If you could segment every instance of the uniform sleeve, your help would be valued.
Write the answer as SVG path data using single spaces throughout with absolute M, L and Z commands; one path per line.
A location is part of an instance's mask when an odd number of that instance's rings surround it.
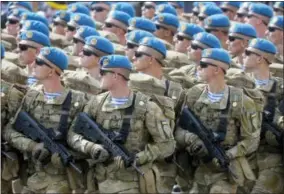
M 170 126 L 168 119 L 166 119 L 161 110 L 154 102 L 148 102 L 147 104 L 147 108 L 145 120 L 145 124 L 148 131 L 152 138 L 152 142 L 146 144 L 145 149 L 137 154 L 138 159 L 140 164 L 143 164 L 147 162 L 151 162 L 155 160 L 161 160 L 169 156 L 174 153 L 175 147 L 175 141 L 173 135 L 173 131 Z
M 244 156 L 253 152 L 256 151 L 259 145 L 261 128 L 262 116 L 261 112 L 257 112 L 255 106 L 254 102 L 251 99 L 244 95 L 243 102 L 243 111 L 241 115 L 240 113 L 239 123 L 240 121 L 240 139 L 237 144 L 237 145 L 228 150 L 227 153 L 230 157 L 232 160 L 232 158 Z

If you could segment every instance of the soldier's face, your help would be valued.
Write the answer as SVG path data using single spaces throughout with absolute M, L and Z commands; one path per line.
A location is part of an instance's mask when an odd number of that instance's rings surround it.
M 191 41 L 181 36 L 177 35 L 176 34 L 175 43 L 175 51 L 183 53 L 186 53 L 187 52 L 187 48 L 190 47 L 191 43 Z
M 32 63 L 32 61 L 33 63 L 35 59 L 37 54 L 37 50 L 34 48 L 33 48 L 26 46 L 26 49 L 23 45 L 23 47 L 21 50 L 22 45 L 20 48 L 19 60 L 20 60 L 22 64 L 27 65 Z
M 102 6 L 99 5 L 101 4 L 97 4 L 92 10 L 91 14 L 93 19 L 102 23 L 104 23 L 106 19 L 109 12 L 109 10 L 108 10 Z
M 54 25 L 52 29 L 52 32 L 57 34 L 64 35 L 65 35 L 66 31 L 65 32 L 65 27 L 62 25 Z
M 256 70 L 258 66 L 257 61 L 259 61 L 259 56 L 253 53 L 254 52 L 249 52 L 245 51 L 244 55 L 243 53 L 244 61 L 244 67 L 246 72 L 251 72 L 255 70 L 255 68 Z
M 146 18 L 151 19 L 154 17 L 155 13 L 155 7 L 151 5 L 147 4 L 145 4 L 142 8 L 142 16 Z
M 236 22 L 245 23 L 245 15 L 241 13 L 237 13 L 234 17 L 234 19 Z
M 197 68 L 198 74 L 201 80 L 207 83 L 209 82 L 216 77 L 216 74 L 218 67 L 209 65 L 205 68 L 203 68 L 199 65 Z
M 138 47 L 135 45 L 128 42 L 127 43 L 125 47 L 126 51 L 125 49 L 125 54 L 128 58 L 131 62 L 132 61 L 134 60 L 135 52 L 136 50 L 137 52 Z
M 31 66 L 32 68 L 32 76 L 39 80 L 45 80 L 49 77 L 52 72 L 51 73 L 52 69 L 51 68 L 45 65 L 39 65 L 34 61 Z
M 98 66 L 98 62 L 100 58 L 94 55 L 90 55 L 87 53 L 86 55 L 86 52 L 82 51 L 80 54 L 80 66 L 81 66 L 85 68 L 91 68 L 96 67 Z M 87 56 L 88 55 L 90 56 Z
M 110 73 L 107 73 L 101 74 L 100 87 L 101 89 L 106 90 L 110 90 L 113 86 L 115 84 L 112 84 L 116 81 L 114 77 L 115 76 L 114 74 L 109 72 Z
M 9 21 L 6 23 L 6 27 L 8 34 L 15 36 L 17 36 L 19 29 L 19 22 L 15 23 L 13 21 L 13 23 Z
M 77 42 L 73 44 L 73 55 L 75 56 L 79 56 L 79 55 L 83 50 L 84 43 L 83 43 L 79 41 L 77 41 Z
M 65 30 L 66 33 L 66 37 L 68 41 L 71 41 L 73 37 L 76 33 L 76 30 L 71 29 L 73 30 L 69 29 L 68 30 L 68 26 Z
M 268 27 L 268 29 L 267 29 L 265 34 L 268 40 L 269 40 L 276 45 L 283 45 L 283 31 L 280 30 L 272 27 Z
M 243 42 L 244 40 L 239 39 L 235 37 L 229 36 L 229 38 L 226 42 L 227 45 L 228 43 L 228 49 L 229 53 L 235 56 L 239 55 L 239 54 L 243 53 L 244 49 L 244 42 Z
M 192 44 L 187 48 L 189 59 L 190 59 L 197 63 L 198 64 L 201 59 L 202 53 L 202 49 L 194 44 Z
M 256 28 L 258 27 L 258 26 L 262 21 L 260 19 L 253 15 L 247 15 L 245 18 L 245 22 L 248 24 L 250 24 Z
M 237 13 L 233 11 L 228 9 L 222 9 L 224 13 L 230 20 L 234 20 L 234 18 L 236 14 Z
M 133 59 L 134 59 L 133 61 L 134 67 L 136 71 L 142 71 L 148 68 L 150 64 L 150 59 L 151 59 L 150 57 L 140 53 L 136 51 L 135 55 Z

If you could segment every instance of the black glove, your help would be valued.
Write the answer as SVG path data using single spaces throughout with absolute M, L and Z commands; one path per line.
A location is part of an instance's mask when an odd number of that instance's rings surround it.
M 51 154 L 50 153 L 45 147 L 44 149 L 44 145 L 43 143 L 40 143 L 36 144 L 32 151 L 32 157 L 34 161 L 38 161 L 42 163 L 48 163 L 46 162 L 50 161 Z

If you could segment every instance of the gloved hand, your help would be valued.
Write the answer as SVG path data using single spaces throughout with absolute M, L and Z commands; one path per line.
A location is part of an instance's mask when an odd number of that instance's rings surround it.
M 98 144 L 94 144 L 91 149 L 90 152 L 91 158 L 97 163 L 106 161 L 109 157 L 110 156 L 107 150 L 103 148 L 104 147 Z
M 279 142 L 278 142 L 276 137 L 271 131 L 267 130 L 265 133 L 265 138 L 268 144 L 274 146 L 279 146 Z
M 203 142 L 204 141 L 202 141 L 198 138 L 199 139 L 195 139 L 186 149 L 189 153 L 191 155 L 200 156 L 198 157 L 203 157 L 207 155 L 208 155 L 208 151 Z
M 52 164 L 57 168 L 62 169 L 64 168 L 64 164 L 62 162 L 60 155 L 58 153 L 54 153 L 53 155 L 52 153 L 51 160 Z
M 117 156 L 115 157 L 114 158 L 114 162 L 118 170 L 119 169 L 125 169 L 126 167 L 124 162 L 122 158 L 120 157 L 122 156 Z
M 38 143 L 33 147 L 32 152 L 32 158 L 34 161 L 45 162 L 49 161 L 50 157 L 50 153 L 45 147 L 44 149 L 44 144 L 42 143 Z

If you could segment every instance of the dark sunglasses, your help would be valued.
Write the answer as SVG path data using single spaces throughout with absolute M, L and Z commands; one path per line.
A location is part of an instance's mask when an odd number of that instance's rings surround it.
M 67 25 L 67 30 L 72 32 L 76 30 L 76 28 L 72 26 Z
M 127 44 L 126 45 L 128 49 L 134 49 L 135 47 L 139 47 L 137 45 L 127 42 Z
M 155 9 L 155 7 L 151 5 L 147 4 L 143 6 L 145 9 Z
M 100 75 L 103 76 L 107 74 L 107 73 L 116 74 L 121 76 L 126 80 L 128 80 L 125 76 L 121 74 L 110 70 L 100 69 Z
M 121 28 L 116 25 L 108 22 L 107 22 L 105 23 L 105 27 L 110 28 L 114 27 Z
M 53 24 L 55 26 L 60 26 L 64 27 L 67 26 L 59 22 L 54 21 Z
M 245 50 L 245 54 L 246 56 L 250 56 L 252 54 L 256 54 L 254 55 L 260 56 L 260 55 L 254 52 L 248 51 L 250 50 Z
M 176 36 L 176 37 L 178 41 L 182 41 L 186 38 L 179 35 Z
M 273 8 L 274 12 L 280 12 L 284 13 L 284 11 L 281 10 L 277 8 Z
M 151 57 L 151 55 L 147 53 L 136 51 L 135 52 L 135 57 L 138 58 L 142 57 L 144 55 Z
M 200 46 L 195 44 L 191 44 L 191 49 L 196 50 L 201 49 L 199 50 L 203 50 L 205 49 Z
M 242 39 L 238 37 L 229 36 L 228 38 L 230 42 L 233 42 L 237 39 Z
M 208 68 L 208 66 L 212 66 L 216 67 L 218 66 L 210 63 L 200 61 L 200 65 L 198 65 L 202 68 Z
M 232 11 L 226 8 L 222 8 L 222 11 L 225 12 Z
M 88 50 L 84 50 L 83 48 L 83 55 L 85 56 L 89 56 L 93 55 L 98 57 L 99 56 L 95 53 Z
M 205 19 L 205 17 L 199 16 L 198 15 L 198 19 L 201 21 L 204 21 Z
M 163 26 L 159 25 L 156 24 L 157 31 L 158 30 L 163 29 L 167 29 L 166 30 L 168 29 Z
M 268 31 L 271 32 L 275 32 L 276 28 L 272 27 L 268 27 Z
M 41 59 L 37 58 L 36 57 L 35 63 L 36 65 L 41 66 L 45 65 L 51 68 L 52 68 L 52 67 Z
M 238 13 L 237 12 L 237 17 L 240 18 L 242 18 L 246 16 L 246 14 Z
M 35 49 L 37 48 L 27 45 L 19 44 L 19 48 L 21 51 L 25 51 L 29 49 L 27 48 L 31 48 Z
M 199 14 L 199 12 L 192 12 L 194 16 L 198 16 Z
M 19 23 L 19 21 L 10 19 L 9 18 L 8 23 L 13 25 Z
M 77 44 L 77 43 L 81 42 L 81 43 L 85 44 L 85 42 L 76 38 L 73 38 L 73 43 Z
M 98 12 L 102 12 L 107 9 L 104 9 L 106 8 L 101 7 L 94 7 L 90 10 Z

